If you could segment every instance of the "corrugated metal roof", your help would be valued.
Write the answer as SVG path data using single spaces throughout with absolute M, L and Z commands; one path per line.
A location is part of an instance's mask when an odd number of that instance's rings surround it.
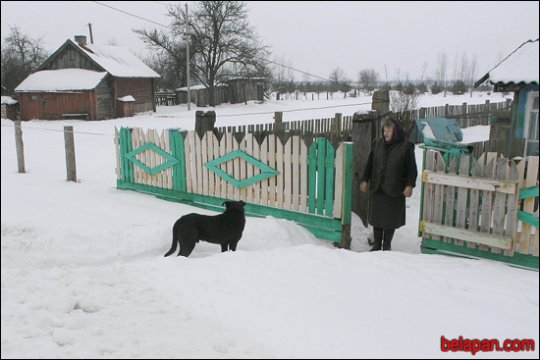
M 91 44 L 81 46 L 77 43 L 71 40 L 68 40 L 74 45 L 78 47 L 100 66 L 112 75 L 116 77 L 129 77 L 152 78 L 159 78 L 160 76 L 143 62 L 128 50 L 122 47 L 116 46 L 106 46 Z
M 47 92 L 74 91 L 79 90 L 89 90 L 94 89 L 107 74 L 106 72 L 99 72 L 82 69 L 60 69 L 56 70 L 45 70 L 36 72 L 30 75 L 18 85 L 15 89 L 16 92 L 30 92 L 32 91 Z
M 522 83 L 527 84 L 534 83 L 539 84 L 539 39 L 526 41 L 487 73 L 478 81 L 476 82 L 475 87 L 488 80 L 493 84 L 508 84 L 512 83 L 517 84 Z

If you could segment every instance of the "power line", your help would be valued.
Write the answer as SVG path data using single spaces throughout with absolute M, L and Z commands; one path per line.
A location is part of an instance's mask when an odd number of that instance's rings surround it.
M 170 27 L 149 19 L 133 14 L 127 12 L 116 8 L 106 4 L 102 3 L 98 1 L 92 1 L 97 4 L 114 10 L 133 17 L 137 18 L 141 20 L 146 21 L 165 28 L 169 28 Z

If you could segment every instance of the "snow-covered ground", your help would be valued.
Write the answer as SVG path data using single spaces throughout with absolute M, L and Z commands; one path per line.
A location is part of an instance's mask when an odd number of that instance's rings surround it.
M 407 225 L 397 230 L 392 252 L 368 252 L 367 230 L 354 216 L 352 250 L 338 249 L 291 222 L 274 218 L 249 218 L 237 252 L 221 253 L 218 245 L 199 242 L 190 258 L 162 257 L 170 246 L 172 225 L 180 216 L 192 212 L 211 214 L 215 213 L 115 188 L 114 127 L 127 126 L 159 129 L 173 127 L 193 129 L 195 107 L 188 113 L 184 106 L 159 107 L 157 113 L 101 122 L 67 121 L 33 121 L 22 123 L 27 174 L 18 174 L 12 121 L 1 119 L 1 358 L 383 358 L 394 357 L 417 358 L 472 357 L 468 352 L 441 352 L 441 335 L 448 339 L 509 339 L 533 339 L 538 347 L 539 329 L 539 273 L 518 269 L 500 263 L 421 254 L 417 234 L 420 180 L 412 198 L 407 200 Z M 339 111 L 347 116 L 370 105 L 346 106 L 367 101 L 361 97 L 323 101 L 284 101 L 259 104 L 217 106 L 218 126 L 272 121 L 272 111 L 285 111 L 284 121 L 328 117 Z M 78 183 L 66 182 L 63 125 L 74 125 Z M 533 352 L 479 352 L 474 358 L 539 358 L 537 346 Z M 476 141 L 487 139 L 489 130 L 486 126 L 464 129 L 465 138 Z M 466 97 L 455 102 L 483 103 L 487 97 Z M 343 107 L 286 112 L 290 110 L 338 105 Z M 416 148 L 417 162 L 421 169 L 421 149 Z M 451 102 L 451 96 L 439 99 L 441 105 Z

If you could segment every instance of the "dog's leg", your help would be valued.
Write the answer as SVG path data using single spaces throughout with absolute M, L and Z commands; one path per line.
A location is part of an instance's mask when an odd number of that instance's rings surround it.
M 180 248 L 179 252 L 177 256 L 183 256 L 188 257 L 192 252 L 194 248 L 198 238 L 198 234 L 196 233 L 192 233 L 190 234 L 184 234 L 183 238 L 181 239 L 180 240 Z
M 228 245 L 230 244 L 226 243 L 222 243 L 221 246 L 221 251 L 224 252 L 228 251 Z
M 239 241 L 239 239 L 237 240 L 231 241 L 229 244 L 230 250 L 232 251 L 236 251 L 236 248 Z

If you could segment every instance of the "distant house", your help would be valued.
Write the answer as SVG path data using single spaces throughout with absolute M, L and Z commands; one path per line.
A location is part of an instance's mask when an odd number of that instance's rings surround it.
M 497 148 L 507 156 L 513 156 L 539 155 L 539 39 L 526 41 L 476 82 L 475 88 L 487 81 L 494 85 L 496 92 L 514 92 L 513 108 L 510 117 L 504 116 L 493 118 L 490 139 L 497 143 Z
M 155 111 L 154 92 L 154 80 L 160 76 L 126 49 L 118 46 L 106 46 L 87 44 L 85 36 L 75 36 L 75 42 L 69 39 L 44 62 L 37 71 L 26 78 L 14 91 L 19 95 L 21 120 L 38 119 L 54 119 L 79 118 L 93 120 L 110 119 L 146 111 Z
M 4 118 L 8 119 L 15 120 L 17 119 L 18 105 L 18 101 L 14 99 L 9 96 L 1 96 L 1 117 Z

